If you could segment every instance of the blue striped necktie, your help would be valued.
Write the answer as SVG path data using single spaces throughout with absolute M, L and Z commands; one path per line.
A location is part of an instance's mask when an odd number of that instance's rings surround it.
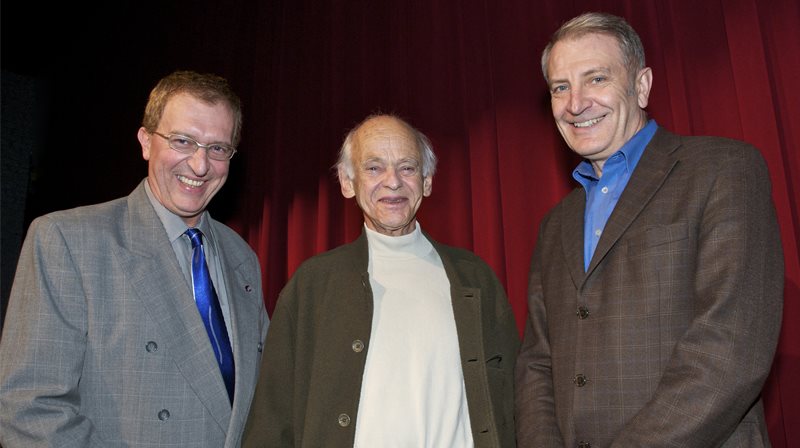
M 199 229 L 189 228 L 185 233 L 190 238 L 193 250 L 191 268 L 195 301 L 207 332 L 227 390 L 230 402 L 233 403 L 235 376 L 235 366 L 230 342 L 221 310 L 219 301 L 213 285 L 205 258 L 202 240 L 203 234 Z

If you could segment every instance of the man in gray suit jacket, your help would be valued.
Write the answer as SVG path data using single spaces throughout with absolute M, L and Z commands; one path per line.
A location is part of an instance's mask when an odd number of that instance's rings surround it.
M 584 158 L 572 175 L 581 184 L 543 219 L 530 271 L 528 324 L 516 371 L 516 436 L 520 447 L 769 447 L 760 393 L 771 364 L 779 332 L 782 305 L 783 267 L 780 241 L 766 166 L 758 151 L 743 142 L 711 137 L 679 137 L 659 127 L 645 114 L 653 72 L 645 66 L 642 45 L 634 30 L 619 17 L 591 12 L 569 21 L 554 34 L 542 57 L 542 66 L 551 94 L 552 111 L 559 130 L 570 148 Z
M 7 447 L 104 447 L 127 446 L 238 447 L 256 381 L 268 320 L 262 301 L 261 274 L 257 256 L 235 232 L 210 217 L 205 207 L 224 184 L 241 130 L 241 102 L 222 77 L 177 71 L 161 80 L 151 93 L 138 136 L 149 175 L 128 197 L 97 205 L 56 212 L 36 219 L 31 225 L 19 261 L 0 347 L 0 445 Z M 200 293 L 198 279 L 210 273 L 211 296 Z M 199 229 L 197 249 L 185 233 L 188 228 Z M 199 308 L 194 298 L 211 297 L 208 306 Z

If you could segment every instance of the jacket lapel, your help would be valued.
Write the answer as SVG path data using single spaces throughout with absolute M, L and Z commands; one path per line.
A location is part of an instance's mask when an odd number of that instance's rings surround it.
M 586 274 L 588 278 L 636 218 L 647 205 L 664 182 L 677 161 L 671 154 L 681 144 L 677 136 L 659 128 L 644 152 L 610 217 L 599 240 Z
M 130 237 L 130 252 L 123 257 L 133 290 L 142 302 L 143 309 L 156 324 L 166 348 L 190 386 L 223 430 L 227 432 L 231 410 L 226 390 L 202 321 L 197 311 L 190 288 L 181 270 L 171 245 L 166 236 L 163 226 L 148 199 L 142 183 L 128 198 L 129 213 L 128 230 Z
M 586 197 L 585 192 L 582 188 L 578 188 L 568 195 L 562 203 L 561 224 L 561 244 L 565 260 L 568 267 L 571 278 L 576 288 L 580 287 L 585 278 L 584 265 L 584 240 L 583 236 L 584 226 L 584 220 Z

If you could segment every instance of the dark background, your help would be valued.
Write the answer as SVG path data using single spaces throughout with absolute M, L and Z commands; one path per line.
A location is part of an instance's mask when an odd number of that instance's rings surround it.
M 227 73 L 233 65 L 241 66 L 237 72 L 247 72 L 251 63 L 246 48 L 249 40 L 241 24 L 243 10 L 205 2 L 37 2 L 7 1 L 2 4 L 2 51 L 2 115 L 2 299 L 4 311 L 22 238 L 29 222 L 35 217 L 51 211 L 110 200 L 128 194 L 148 172 L 136 137 L 149 91 L 161 77 L 176 69 L 190 69 L 204 72 Z M 240 197 L 243 163 L 233 163 L 227 186 L 212 206 L 213 214 L 223 220 L 236 208 L 235 198 Z M 247 77 L 229 79 L 248 109 Z

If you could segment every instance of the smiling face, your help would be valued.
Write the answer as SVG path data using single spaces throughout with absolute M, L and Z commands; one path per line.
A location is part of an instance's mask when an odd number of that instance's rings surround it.
M 343 195 L 348 198 L 355 197 L 364 215 L 365 223 L 368 228 L 384 235 L 397 236 L 408 234 L 415 229 L 415 216 L 423 197 L 430 196 L 432 184 L 432 176 L 422 177 L 422 159 L 415 136 L 407 126 L 392 117 L 380 116 L 366 122 L 356 131 L 352 151 L 353 179 L 348 177 L 344 168 L 340 166 L 339 176 Z
M 608 35 L 594 33 L 558 41 L 552 48 L 547 66 L 552 112 L 561 135 L 573 151 L 592 162 L 599 175 L 602 171 L 603 163 L 618 150 L 646 124 L 646 115 L 644 109 L 647 105 L 653 75 L 649 68 L 641 69 L 633 79 L 626 67 L 616 38 Z
M 208 158 L 205 149 L 198 149 L 194 154 L 184 154 L 170 148 L 166 139 L 150 133 L 144 128 L 139 128 L 138 138 L 142 147 L 143 158 L 149 162 L 148 171 L 148 183 L 156 199 L 169 210 L 182 218 L 190 228 L 196 225 L 200 216 L 214 196 L 225 183 L 228 173 L 230 160 L 219 161 Z M 233 114 L 225 102 L 209 104 L 200 100 L 189 94 L 179 93 L 170 99 L 166 105 L 157 129 L 161 134 L 180 134 L 191 138 L 201 143 L 222 143 L 230 145 L 234 126 Z

